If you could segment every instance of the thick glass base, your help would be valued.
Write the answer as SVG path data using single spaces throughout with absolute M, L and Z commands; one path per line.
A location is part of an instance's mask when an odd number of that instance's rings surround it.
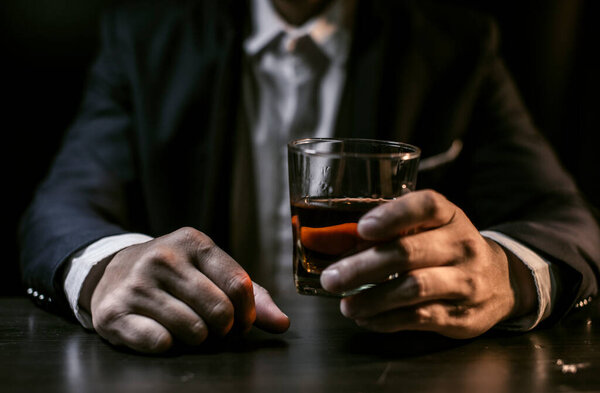
M 343 296 L 342 295 L 329 292 L 322 288 L 319 275 L 311 275 L 315 277 L 303 277 L 296 274 L 294 278 L 296 290 L 299 294 L 306 295 L 316 296 L 335 297 L 339 298 Z M 309 273 L 304 273 L 307 275 Z
M 353 290 L 337 294 L 338 293 L 332 293 L 323 289 L 320 283 L 320 276 L 312 274 L 306 273 L 304 276 L 294 275 L 294 279 L 297 293 L 302 295 L 319 296 L 340 298 L 353 295 L 374 286 L 373 284 L 367 284 Z

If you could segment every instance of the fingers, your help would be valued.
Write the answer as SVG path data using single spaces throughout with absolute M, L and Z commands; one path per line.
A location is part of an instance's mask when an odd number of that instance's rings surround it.
M 387 239 L 386 243 L 346 258 L 328 267 L 321 275 L 321 283 L 327 291 L 344 293 L 367 284 L 378 284 L 357 294 L 341 299 L 341 313 L 368 329 L 383 332 L 403 330 L 430 330 L 453 338 L 468 338 L 481 334 L 509 315 L 514 306 L 514 294 L 509 277 L 506 255 L 488 243 L 460 209 L 433 191 L 412 193 L 374 209 L 359 221 L 358 230 L 360 236 L 375 241 Z M 390 280 L 400 274 L 399 278 Z
M 454 228 L 448 226 L 430 231 L 420 232 L 416 234 L 399 237 L 383 245 L 373 247 L 360 253 L 355 254 L 329 266 L 321 275 L 321 284 L 326 290 L 336 293 L 342 293 L 359 287 L 366 284 L 385 282 L 389 276 L 417 269 L 451 264 L 463 258 L 468 250 L 469 244 L 474 242 L 457 241 Z
M 92 294 L 90 308 L 95 329 L 104 337 L 137 350 L 154 352 L 170 347 L 173 338 L 193 346 L 203 342 L 209 334 L 225 335 L 234 328 L 243 332 L 250 329 L 256 317 L 252 282 L 244 270 L 205 235 L 190 228 L 185 228 L 146 243 L 129 247 L 117 253 L 110 261 Z M 149 337 L 153 334 L 164 338 L 155 345 Z M 136 324 L 141 324 L 139 330 Z
M 378 332 L 394 332 L 404 330 L 436 331 L 442 327 L 445 328 L 448 323 L 447 313 L 444 306 L 438 303 L 433 303 L 417 307 L 402 309 L 398 309 L 371 317 L 356 319 L 357 325 L 370 330 Z
M 396 236 L 420 230 L 443 226 L 452 220 L 457 207 L 451 203 L 443 195 L 431 190 L 424 190 L 409 193 L 396 200 L 381 205 L 371 210 L 361 218 L 358 224 L 358 233 L 364 239 L 377 241 L 390 239 Z
M 436 301 L 449 301 L 467 299 L 473 294 L 473 283 L 460 269 L 445 266 L 426 269 L 415 270 L 405 275 L 349 297 L 342 299 L 340 306 L 343 315 L 352 319 L 364 319 L 396 309 Z
M 146 299 L 137 299 L 131 308 L 135 314 L 148 317 L 154 320 L 164 327 L 178 340 L 189 345 L 199 345 L 208 337 L 209 330 L 214 331 L 212 319 L 200 316 L 185 303 L 171 296 L 167 293 L 156 289 L 149 289 L 147 294 Z
M 177 299 L 185 304 L 199 317 L 205 322 L 211 332 L 220 336 L 224 336 L 232 329 L 235 318 L 235 312 L 233 304 L 224 292 L 222 291 L 200 272 L 191 270 L 188 276 L 185 280 L 180 280 L 179 285 L 173 282 L 165 284 L 165 288 L 169 293 L 173 295 L 173 299 Z M 162 281 L 171 281 L 165 277 Z
M 175 232 L 177 244 L 183 244 L 189 251 L 190 256 L 197 269 L 227 296 L 233 306 L 235 323 L 242 330 L 246 330 L 253 324 L 256 317 L 252 282 L 249 276 L 241 266 L 226 253 L 214 244 L 211 239 L 202 233 L 192 228 L 183 228 Z M 225 310 L 216 309 L 218 314 Z
M 112 317 L 111 322 L 107 323 L 94 321 L 94 327 L 98 333 L 112 344 L 119 346 L 126 346 L 139 352 L 148 353 L 160 353 L 169 349 L 173 343 L 173 339 L 169 331 L 159 323 L 153 319 L 145 316 L 133 314 L 125 314 Z
M 246 331 L 251 327 L 255 319 L 256 315 L 253 301 L 238 300 L 237 305 L 244 301 L 250 304 L 247 309 L 236 310 L 233 300 L 218 286 L 201 272 L 189 265 L 180 266 L 182 271 L 178 274 L 166 274 L 159 276 L 159 285 L 166 291 L 189 306 L 196 314 L 204 320 L 212 333 L 222 336 L 226 335 L 235 324 L 237 330 Z
M 431 303 L 409 308 L 396 309 L 383 314 L 379 314 L 371 318 L 359 319 L 355 320 L 357 325 L 366 329 L 377 332 L 388 333 L 406 330 L 430 331 L 442 334 L 448 337 L 458 339 L 466 339 L 476 337 L 492 327 L 495 323 L 487 323 L 471 316 L 472 310 L 459 304 L 450 303 Z
M 290 324 L 289 318 L 278 308 L 267 291 L 256 283 L 254 283 L 254 292 L 256 308 L 256 317 L 255 326 L 266 331 L 273 333 L 283 333 L 289 328 Z
M 104 299 L 94 306 L 93 320 L 94 328 L 103 336 L 112 342 L 116 340 L 119 344 L 128 346 L 134 349 L 146 352 L 157 352 L 168 349 L 174 339 L 190 345 L 198 345 L 206 339 L 209 329 L 203 319 L 185 303 L 173 297 L 169 294 L 155 287 L 141 284 L 132 291 L 118 290 L 114 295 Z M 165 329 L 169 333 L 167 337 L 163 334 Z M 148 319 L 156 323 L 147 322 Z M 162 337 L 160 341 L 156 336 Z M 168 338 L 168 342 L 162 342 Z

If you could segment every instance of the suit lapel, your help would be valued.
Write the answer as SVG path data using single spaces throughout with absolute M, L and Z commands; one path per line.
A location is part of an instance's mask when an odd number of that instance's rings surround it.
M 357 5 L 351 52 L 349 58 L 347 77 L 337 120 L 336 135 L 342 137 L 351 137 L 389 139 L 409 141 L 411 128 L 398 121 L 406 119 L 398 110 L 404 106 L 398 104 L 398 99 L 402 100 L 403 90 L 399 89 L 398 81 L 405 77 L 409 69 L 405 63 L 405 56 L 409 46 L 410 32 L 410 24 L 408 8 L 404 1 L 390 2 L 379 0 L 359 1 Z
M 189 108 L 187 115 L 191 121 L 186 121 L 190 126 L 181 131 L 195 135 L 184 139 L 190 141 L 200 137 L 199 143 L 192 143 L 188 146 L 182 146 L 177 151 L 191 151 L 190 167 L 181 169 L 189 174 L 184 179 L 188 184 L 183 187 L 189 189 L 189 199 L 186 205 L 187 217 L 181 218 L 200 228 L 205 232 L 223 248 L 229 248 L 230 196 L 233 166 L 233 147 L 238 128 L 235 120 L 238 116 L 241 84 L 242 35 L 245 18 L 243 3 L 232 5 L 227 1 L 201 2 L 195 11 L 194 22 L 197 55 L 207 60 L 197 72 L 212 76 L 193 88 L 204 97 L 200 100 L 207 108 L 195 107 Z
M 355 15 L 361 15 L 360 19 L 355 17 L 352 46 L 350 51 L 345 85 L 343 91 L 336 123 L 335 135 L 339 137 L 353 137 L 372 138 L 377 135 L 378 119 L 379 92 L 381 88 L 381 71 L 383 64 L 383 53 L 385 46 L 382 30 L 381 16 L 376 13 L 373 4 L 369 1 L 358 1 Z
M 424 155 L 438 154 L 448 149 L 452 141 L 450 134 L 447 139 L 439 138 L 440 128 L 449 126 L 440 122 L 444 107 L 430 100 L 430 93 L 436 82 L 436 78 L 443 70 L 434 68 L 434 64 L 444 64 L 452 57 L 451 44 L 447 43 L 444 36 L 431 28 L 420 12 L 418 3 L 400 0 L 393 2 L 375 0 L 371 1 L 359 1 L 347 76 L 336 125 L 336 136 L 385 139 L 413 143 L 422 148 Z

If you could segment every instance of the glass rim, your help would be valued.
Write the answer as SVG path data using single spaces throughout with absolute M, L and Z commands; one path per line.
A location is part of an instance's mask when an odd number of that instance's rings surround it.
M 407 143 L 384 140 L 361 138 L 303 138 L 294 140 L 288 142 L 288 150 L 294 152 L 310 156 L 329 157 L 337 157 L 370 158 L 397 158 L 406 160 L 419 158 L 421 151 L 418 147 Z M 318 143 L 321 142 L 351 142 L 379 144 L 407 149 L 409 151 L 401 151 L 393 153 L 380 153 L 332 152 L 324 152 L 311 149 L 302 148 L 302 146 L 312 143 Z

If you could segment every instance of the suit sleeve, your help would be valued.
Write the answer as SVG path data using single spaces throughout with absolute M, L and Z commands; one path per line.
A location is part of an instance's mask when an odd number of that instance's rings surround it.
M 31 204 L 21 220 L 19 233 L 22 277 L 29 292 L 41 306 L 66 311 L 68 306 L 63 289 L 61 269 L 66 259 L 76 251 L 101 238 L 125 232 L 128 226 L 128 205 L 132 200 L 130 191 L 135 183 L 132 143 L 132 122 L 125 65 L 119 63 L 118 40 L 114 26 L 114 17 L 108 13 L 102 23 L 102 45 L 97 59 L 91 70 L 88 85 L 79 115 L 67 133 L 62 146 L 47 176 L 38 189 Z
M 493 49 L 486 58 L 470 131 L 465 143 L 469 159 L 463 173 L 469 173 L 465 193 L 470 216 L 474 217 L 480 229 L 497 231 L 517 240 L 550 262 L 556 282 L 557 295 L 552 314 L 547 323 L 555 322 L 577 304 L 589 302 L 597 293 L 598 272 L 600 264 L 600 232 L 596 221 L 570 176 L 561 165 L 550 145 L 536 129 L 523 104 L 507 70 Z

